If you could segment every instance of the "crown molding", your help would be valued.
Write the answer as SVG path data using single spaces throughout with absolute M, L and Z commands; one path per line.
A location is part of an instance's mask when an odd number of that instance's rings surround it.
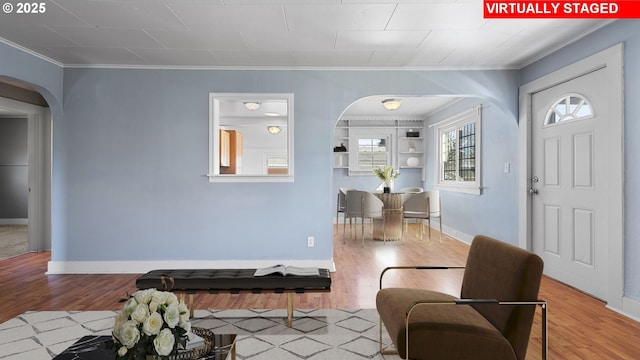
M 521 66 L 488 66 L 484 67 L 480 66 L 469 67 L 465 66 L 397 66 L 381 67 L 361 66 L 347 67 L 321 66 L 188 66 L 166 65 L 141 65 L 119 64 L 65 64 L 63 68 L 98 69 L 129 69 L 152 70 L 210 70 L 233 71 L 431 71 L 454 70 L 462 71 L 499 70 L 520 70 Z
M 0 37 L 0 42 L 1 42 L 16 49 L 38 58 L 45 61 L 53 64 L 62 68 L 65 66 L 61 63 L 55 60 L 37 52 L 25 47 L 8 40 L 4 38 Z
M 461 71 L 486 70 L 518 70 L 524 67 L 519 65 L 493 66 L 190 66 L 168 65 L 145 65 L 123 64 L 65 64 L 18 44 L 4 38 L 0 37 L 0 42 L 33 56 L 65 69 L 72 69 L 76 68 L 85 69 L 129 69 L 152 70 L 215 70 L 238 71 L 432 71 L 455 70 Z

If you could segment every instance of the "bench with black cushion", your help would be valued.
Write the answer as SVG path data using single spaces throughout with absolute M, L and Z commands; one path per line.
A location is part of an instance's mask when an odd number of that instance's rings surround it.
M 276 274 L 263 276 L 254 276 L 256 269 L 176 269 L 172 270 L 153 270 L 139 277 L 136 281 L 137 289 L 145 289 L 154 288 L 166 291 L 180 291 L 191 295 L 190 309 L 193 317 L 193 294 L 204 292 L 215 294 L 221 292 L 229 292 L 235 294 L 242 292 L 263 293 L 263 292 L 288 293 L 287 313 L 288 317 L 288 325 L 291 326 L 293 313 L 293 294 L 309 292 L 329 292 L 331 285 L 331 277 L 328 269 L 319 269 L 319 275 L 307 276 L 285 275 Z

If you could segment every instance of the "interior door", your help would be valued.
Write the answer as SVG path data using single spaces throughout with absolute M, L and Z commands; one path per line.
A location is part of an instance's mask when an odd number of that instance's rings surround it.
M 600 69 L 533 94 L 531 102 L 532 120 L 531 182 L 532 208 L 532 249 L 545 260 L 545 274 L 602 299 L 607 299 L 607 271 L 608 265 L 607 226 L 608 222 L 607 205 L 607 159 L 611 156 L 621 156 L 619 146 L 607 143 L 609 103 L 604 85 L 606 70 Z

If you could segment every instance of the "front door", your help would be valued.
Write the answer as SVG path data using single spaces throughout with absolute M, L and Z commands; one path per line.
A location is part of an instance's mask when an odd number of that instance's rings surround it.
M 602 299 L 607 299 L 608 241 L 607 237 L 608 223 L 607 198 L 609 194 L 607 164 L 610 157 L 621 157 L 621 145 L 609 142 L 609 125 L 612 120 L 607 114 L 616 113 L 609 108 L 615 105 L 608 98 L 605 85 L 607 72 L 604 67 L 533 94 L 531 98 L 531 125 L 532 137 L 531 160 L 532 250 L 545 260 L 545 274 Z

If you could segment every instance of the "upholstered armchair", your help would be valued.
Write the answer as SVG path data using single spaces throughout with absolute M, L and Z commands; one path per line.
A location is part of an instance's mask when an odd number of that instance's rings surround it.
M 536 306 L 542 307 L 542 357 L 546 359 L 547 342 L 546 335 L 547 324 L 546 311 L 546 302 L 537 298 L 543 270 L 543 262 L 540 257 L 528 251 L 486 236 L 478 235 L 473 239 L 465 267 L 419 266 L 403 266 L 386 268 L 380 276 L 380 290 L 377 295 L 376 304 L 381 319 L 380 338 L 381 352 L 385 353 L 382 342 L 382 324 L 386 328 L 400 356 L 407 359 L 463 359 L 524 360 L 535 313 Z M 464 269 L 460 298 L 446 294 L 425 289 L 395 288 L 383 288 L 383 277 L 389 270 L 402 271 L 415 268 L 419 270 L 440 269 L 449 271 Z

